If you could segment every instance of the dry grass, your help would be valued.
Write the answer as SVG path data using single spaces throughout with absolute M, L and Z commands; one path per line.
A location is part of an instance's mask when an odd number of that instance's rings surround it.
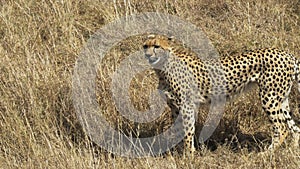
M 112 2 L 66 0 L 48 1 L 18 0 L 0 0 L 0 130 L 0 168 L 250 168 L 300 168 L 300 155 L 299 150 L 294 150 L 286 145 L 273 155 L 267 156 L 261 156 L 257 151 L 262 146 L 266 146 L 269 139 L 267 118 L 261 111 L 259 98 L 251 93 L 243 95 L 233 102 L 228 104 L 225 115 L 218 129 L 203 150 L 198 150 L 195 160 L 183 159 L 178 155 L 167 155 L 163 157 L 132 159 L 113 157 L 92 143 L 82 130 L 76 117 L 72 102 L 72 93 L 71 89 L 72 73 L 76 60 L 85 43 L 95 31 L 113 20 L 127 15 L 149 11 L 156 11 L 172 14 L 183 18 L 202 28 L 218 50 L 225 55 L 238 53 L 248 49 L 271 47 L 277 47 L 288 51 L 299 58 L 300 54 L 300 2 L 295 0 L 279 1 L 262 1 L 248 0 L 244 1 L 224 0 L 183 1 L 153 0 L 133 0 Z M 110 93 L 106 90 L 111 84 L 110 76 L 123 59 L 132 52 L 140 48 L 141 42 L 141 37 L 133 37 L 122 42 L 107 55 L 104 67 L 98 71 L 98 93 L 100 106 L 115 127 L 128 132 L 134 132 L 141 136 L 150 135 L 157 132 L 161 132 L 170 122 L 168 111 L 159 119 L 152 124 L 135 124 L 120 117 L 111 102 Z M 150 71 L 136 77 L 132 82 L 130 94 L 135 107 L 141 110 L 147 109 L 147 94 L 156 82 Z M 292 106 L 294 110 L 296 98 L 299 94 L 292 92 Z M 201 117 L 205 117 L 205 111 L 201 111 Z M 296 117 L 300 118 L 299 113 L 294 113 Z M 147 80 L 144 75 L 151 75 Z

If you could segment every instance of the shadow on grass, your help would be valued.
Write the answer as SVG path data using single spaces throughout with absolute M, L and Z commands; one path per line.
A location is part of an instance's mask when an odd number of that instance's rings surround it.
M 220 123 L 210 138 L 202 144 L 200 144 L 196 137 L 196 143 L 199 143 L 195 146 L 198 148 L 196 149 L 201 151 L 201 147 L 205 147 L 207 150 L 211 151 L 215 151 L 219 148 L 221 147 L 225 147 L 229 149 L 233 152 L 238 153 L 242 150 L 246 149 L 249 152 L 259 152 L 264 151 L 265 147 L 266 147 L 271 143 L 271 139 L 268 135 L 268 132 L 259 132 L 252 134 L 246 134 L 242 132 L 239 128 L 238 121 L 237 119 L 226 119 L 222 118 Z M 196 127 L 196 135 L 200 136 L 199 135 L 202 127 L 202 124 L 197 124 Z

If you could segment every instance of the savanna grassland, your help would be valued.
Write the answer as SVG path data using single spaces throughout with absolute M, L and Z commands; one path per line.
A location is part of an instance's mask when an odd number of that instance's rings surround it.
M 132 159 L 112 155 L 93 143 L 84 131 L 75 112 L 72 95 L 72 77 L 77 58 L 89 39 L 96 31 L 114 20 L 133 14 L 148 12 L 155 12 L 166 13 L 177 16 L 193 24 L 202 29 L 221 55 L 233 55 L 248 50 L 259 48 L 276 47 L 287 51 L 300 58 L 300 1 L 296 0 L 198 0 L 179 0 L 175 1 L 163 0 L 116 0 L 112 1 L 84 0 L 0 0 L 0 168 L 251 168 L 300 168 L 300 151 L 292 149 L 288 144 L 291 139 L 273 154 L 261 155 L 260 151 L 270 143 L 270 127 L 266 116 L 262 111 L 256 87 L 226 105 L 225 113 L 217 129 L 209 140 L 198 149 L 194 159 L 183 159 L 180 153 L 180 146 L 165 155 L 153 157 Z M 112 101 L 110 92 L 111 76 L 122 60 L 135 51 L 141 49 L 143 36 L 127 38 L 117 44 L 105 57 L 103 66 L 99 67 L 97 74 L 97 94 L 99 106 L 102 112 L 115 128 L 125 133 L 140 137 L 144 137 L 164 131 L 172 123 L 168 107 L 160 118 L 151 123 L 143 124 L 138 124 L 128 120 L 119 115 Z M 153 72 L 149 70 L 136 76 L 132 81 L 129 93 L 134 107 L 139 110 L 145 110 L 149 109 L 148 98 L 150 91 L 154 89 L 157 81 Z M 300 96 L 294 87 L 291 94 L 291 108 L 299 126 L 300 113 L 295 104 Z M 200 130 L 208 108 L 202 108 L 199 113 L 199 119 L 197 125 Z

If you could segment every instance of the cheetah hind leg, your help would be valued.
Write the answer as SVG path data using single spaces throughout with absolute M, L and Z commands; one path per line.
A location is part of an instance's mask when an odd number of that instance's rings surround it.
M 296 126 L 295 121 L 292 119 L 290 110 L 289 105 L 288 97 L 286 97 L 283 102 L 281 108 L 286 120 L 287 125 L 289 130 L 292 134 L 293 138 L 293 146 L 296 148 L 300 147 L 299 146 L 299 144 L 300 130 L 298 126 Z
M 276 98 L 270 98 L 270 96 L 261 94 L 263 102 L 263 104 L 262 106 L 264 110 L 268 115 L 270 121 L 272 125 L 273 130 L 272 137 L 272 142 L 268 149 L 268 150 L 273 151 L 277 149 L 285 140 L 288 134 L 287 125 L 286 127 L 285 120 L 286 120 L 282 110 L 280 106 L 278 105 L 281 105 L 277 99 Z
M 300 128 L 297 126 L 295 124 L 293 128 L 294 132 L 294 146 L 298 148 L 299 148 L 300 131 Z M 299 65 L 300 65 L 298 61 L 297 74 L 297 83 L 298 91 L 299 93 L 297 94 L 300 94 L 300 78 Z M 296 102 L 298 106 L 298 113 L 300 113 L 300 106 L 299 99 L 295 101 L 298 101 Z M 293 121 L 289 123 L 294 124 L 296 123 Z M 300 98 L 299 96 L 298 98 Z

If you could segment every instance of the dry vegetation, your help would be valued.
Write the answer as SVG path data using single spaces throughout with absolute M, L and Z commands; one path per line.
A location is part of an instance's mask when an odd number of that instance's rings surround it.
M 118 18 L 135 13 L 154 11 L 167 13 L 178 16 L 202 28 L 221 54 L 227 55 L 234 54 L 250 49 L 269 47 L 277 47 L 288 51 L 299 58 L 300 54 L 300 2 L 296 0 L 268 0 L 264 1 L 248 0 L 241 1 L 229 0 L 182 0 L 178 1 L 158 0 L 120 0 L 103 2 L 92 0 L 61 0 L 45 1 L 23 0 L 0 0 L 0 139 L 0 168 L 250 168 L 300 168 L 300 152 L 284 145 L 275 154 L 264 156 L 259 155 L 259 150 L 270 142 L 267 118 L 261 111 L 259 100 L 256 89 L 250 91 L 256 94 L 244 94 L 236 100 L 228 104 L 224 117 L 213 136 L 203 149 L 198 149 L 195 160 L 183 159 L 175 151 L 170 155 L 149 158 L 131 159 L 111 156 L 92 142 L 82 130 L 75 113 L 72 103 L 72 74 L 77 57 L 91 35 L 104 25 Z M 165 129 L 170 123 L 168 111 L 159 119 L 151 124 L 135 124 L 120 117 L 111 102 L 111 95 L 108 90 L 111 82 L 110 77 L 122 59 L 140 48 L 142 37 L 133 37 L 123 41 L 108 54 L 105 60 L 105 65 L 99 69 L 98 84 L 98 100 L 102 110 L 115 127 L 122 130 L 126 133 L 134 132 L 141 136 L 152 135 Z M 133 103 L 137 109 L 143 110 L 147 109 L 148 93 L 152 89 L 156 80 L 152 73 L 149 71 L 137 76 L 133 81 L 130 93 Z M 295 112 L 295 103 L 299 95 L 294 89 L 292 95 L 292 107 Z M 201 110 L 199 117 L 204 117 L 206 111 Z M 300 120 L 299 111 L 294 115 Z M 201 118 L 199 124 L 201 128 Z

